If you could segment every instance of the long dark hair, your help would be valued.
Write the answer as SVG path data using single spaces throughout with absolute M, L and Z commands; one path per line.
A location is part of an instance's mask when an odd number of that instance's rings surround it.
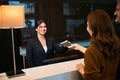
M 36 25 L 35 30 L 41 23 L 45 23 L 47 25 L 45 21 L 43 20 L 38 20 L 37 23 L 37 27 Z
M 115 33 L 113 25 L 111 20 L 109 16 L 105 11 L 101 10 L 96 10 L 92 12 L 88 15 L 87 20 L 89 22 L 89 26 L 93 33 L 91 37 L 91 43 L 95 44 L 96 46 L 97 44 L 97 47 L 101 52 L 102 53 L 106 56 L 105 57 L 110 59 L 113 58 L 113 54 L 114 56 L 119 53 L 120 53 L 120 43 L 118 38 L 116 34 Z

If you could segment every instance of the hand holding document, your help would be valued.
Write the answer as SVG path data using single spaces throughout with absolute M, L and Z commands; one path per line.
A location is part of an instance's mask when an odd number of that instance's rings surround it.
M 81 51 L 82 53 L 86 53 L 85 52 L 87 48 L 76 43 L 72 44 L 70 41 L 66 40 L 60 43 L 60 44 L 65 47 L 72 48 L 72 49 Z
M 66 47 L 70 48 L 71 44 L 71 42 L 67 40 L 64 41 L 60 43 L 60 44 L 64 46 L 65 47 Z

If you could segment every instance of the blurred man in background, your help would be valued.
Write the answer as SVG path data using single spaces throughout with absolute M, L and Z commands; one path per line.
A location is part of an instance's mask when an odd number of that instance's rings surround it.
M 120 0 L 117 0 L 116 11 L 115 9 L 114 15 L 116 16 L 115 21 L 115 22 L 120 23 Z M 120 62 L 118 68 L 117 73 L 116 80 L 120 80 Z

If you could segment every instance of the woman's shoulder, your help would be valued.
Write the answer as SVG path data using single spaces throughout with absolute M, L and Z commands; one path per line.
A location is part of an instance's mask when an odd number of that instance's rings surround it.
M 97 46 L 93 44 L 91 44 L 87 49 L 86 53 L 87 52 L 95 53 L 99 52 L 99 50 L 98 46 Z
M 38 40 L 37 37 L 34 37 L 30 39 L 29 38 L 28 43 L 32 43 L 37 41 Z
M 46 39 L 50 40 L 54 40 L 54 38 L 50 37 L 46 37 Z
M 98 47 L 94 44 L 92 44 L 87 48 L 90 49 L 88 48 L 93 49 L 97 48 Z
M 87 49 L 85 53 L 85 56 L 88 56 L 94 58 L 94 59 L 100 57 L 101 53 L 97 46 L 95 45 L 90 45 Z
M 45 38 L 48 40 L 46 41 L 53 41 L 51 42 L 55 41 L 54 38 L 50 37 Z

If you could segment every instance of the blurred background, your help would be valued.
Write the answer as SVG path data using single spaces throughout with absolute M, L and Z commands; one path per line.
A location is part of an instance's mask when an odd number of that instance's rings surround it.
M 22 63 L 25 63 L 25 56 L 26 52 L 25 51 L 26 45 L 29 39 L 30 39 L 35 35 L 35 31 L 34 29 L 36 25 L 37 27 L 37 21 L 41 19 L 45 20 L 47 23 L 48 30 L 47 32 L 47 36 L 55 39 L 57 43 L 59 43 L 65 40 L 68 40 L 72 42 L 73 43 L 77 43 L 82 45 L 86 47 L 88 47 L 90 43 L 89 40 L 89 35 L 87 31 L 86 30 L 86 18 L 89 12 L 93 11 L 96 9 L 102 9 L 106 11 L 110 16 L 113 22 L 115 29 L 116 33 L 120 38 L 120 25 L 115 23 L 114 20 L 114 15 L 113 15 L 115 10 L 116 2 L 115 0 L 0 0 L 0 5 L 23 5 L 25 9 L 25 27 L 21 29 L 16 29 L 14 30 L 15 42 L 15 48 L 17 63 L 17 67 L 18 69 L 25 68 L 25 65 Z M 1 70 L 0 72 L 2 72 L 10 70 L 13 68 L 13 65 L 11 64 L 12 60 L 11 33 L 9 29 L 5 30 L 1 30 L 0 28 L 0 38 L 1 36 L 0 43 L 0 47 L 1 53 L 0 51 L 1 57 L 0 55 L 0 60 L 2 64 L 0 66 L 1 66 Z M 70 50 L 65 53 L 61 55 L 56 55 L 55 53 L 54 58 L 62 57 L 62 61 L 80 58 L 83 58 L 83 54 L 78 51 Z M 71 58 L 67 58 L 69 55 L 70 57 Z M 73 56 L 72 58 L 71 56 L 72 54 Z M 4 62 L 4 63 L 2 62 L 3 60 Z M 64 56 L 64 60 L 63 58 Z

